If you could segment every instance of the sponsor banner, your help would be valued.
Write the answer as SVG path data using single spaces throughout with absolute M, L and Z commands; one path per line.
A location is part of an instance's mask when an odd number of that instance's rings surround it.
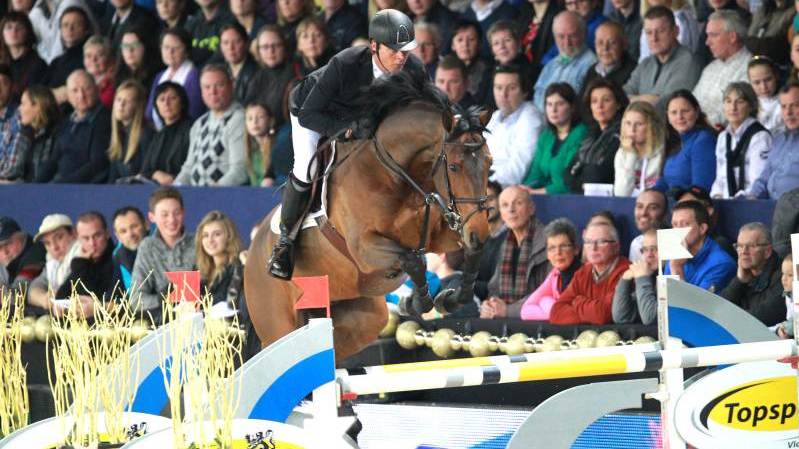
M 0 442 L 0 449 L 34 449 L 41 448 L 45 449 L 62 447 L 65 436 L 65 432 L 70 430 L 75 423 L 69 415 L 62 420 L 61 418 L 51 418 L 34 423 L 10 435 Z M 123 412 L 122 419 L 127 430 L 128 441 L 171 427 L 171 420 L 165 417 L 133 412 Z M 104 415 L 101 411 L 97 416 L 95 421 L 100 435 L 101 443 L 108 443 Z
M 232 425 L 232 449 L 314 449 L 318 448 L 335 449 L 349 449 L 353 447 L 344 441 L 341 435 L 332 435 L 324 428 L 305 429 L 291 425 L 265 420 L 243 419 L 234 419 Z M 172 427 L 159 432 L 148 435 L 124 446 L 123 449 L 131 448 L 136 449 L 161 449 L 173 446 L 173 437 Z M 200 447 L 208 449 L 223 449 L 214 442 L 200 443 L 194 440 L 192 447 Z M 213 427 L 210 423 L 206 423 L 205 434 L 206 438 L 213 436 Z M 189 432 L 192 428 L 192 424 L 186 424 L 184 430 Z
M 799 414 L 797 410 L 797 372 L 789 364 L 768 361 L 739 364 L 710 373 L 689 386 L 678 400 L 675 413 L 675 424 L 679 433 L 687 443 L 702 449 L 709 448 L 751 447 L 764 448 L 799 448 Z

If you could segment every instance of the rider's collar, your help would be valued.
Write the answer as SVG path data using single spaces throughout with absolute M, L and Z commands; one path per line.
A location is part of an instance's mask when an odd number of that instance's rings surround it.
M 372 61 L 373 76 L 374 80 L 376 80 L 381 77 L 387 74 L 381 70 L 377 61 L 376 60 L 376 56 L 374 53 L 372 56 Z

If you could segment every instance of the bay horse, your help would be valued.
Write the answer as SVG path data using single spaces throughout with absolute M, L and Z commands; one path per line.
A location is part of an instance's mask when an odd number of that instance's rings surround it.
M 473 110 L 454 118 L 447 100 L 430 84 L 400 73 L 374 82 L 364 94 L 364 115 L 379 123 L 372 139 L 336 143 L 337 164 L 328 177 L 327 223 L 302 230 L 295 244 L 295 277 L 328 275 L 336 359 L 340 361 L 358 352 L 377 338 L 388 317 L 385 295 L 402 285 L 406 272 L 414 283 L 413 294 L 399 306 L 407 314 L 420 315 L 434 306 L 425 278 L 425 252 L 445 252 L 463 248 L 466 255 L 462 288 L 458 291 L 446 290 L 435 297 L 435 307 L 440 311 L 452 311 L 471 300 L 483 244 L 489 235 L 485 205 L 487 180 L 491 159 L 482 134 L 490 114 Z M 293 308 L 302 291 L 294 283 L 269 276 L 266 268 L 272 246 L 278 237 L 271 229 L 272 210 L 251 244 L 244 275 L 245 293 L 250 316 L 261 345 L 265 347 L 303 324 Z

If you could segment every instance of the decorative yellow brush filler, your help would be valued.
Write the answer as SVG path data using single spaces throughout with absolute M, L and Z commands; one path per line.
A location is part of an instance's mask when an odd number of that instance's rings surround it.
M 170 368 L 162 364 L 163 373 L 172 372 L 170 376 L 164 375 L 165 386 L 170 400 L 173 429 L 173 448 L 209 448 L 229 449 L 234 447 L 233 434 L 233 419 L 240 402 L 240 382 L 234 381 L 233 373 L 242 362 L 243 332 L 239 331 L 238 318 L 228 321 L 212 317 L 210 312 L 213 298 L 207 294 L 196 303 L 165 304 L 164 325 L 172 325 L 174 329 L 170 336 L 163 339 L 163 348 L 171 348 L 173 355 Z M 191 317 L 195 315 L 198 309 L 205 311 L 201 336 L 192 335 L 193 329 Z M 197 340 L 195 346 L 189 343 Z
M 51 319 L 52 337 L 47 339 L 48 350 L 52 353 L 53 364 L 48 366 L 48 375 L 54 398 L 55 409 L 64 437 L 61 447 L 100 447 L 118 447 L 128 442 L 131 436 L 122 416 L 133 400 L 137 378 L 130 373 L 138 373 L 137 359 L 130 356 L 134 335 L 130 330 L 137 317 L 127 305 L 128 301 L 123 297 L 100 302 L 96 297 L 91 297 L 93 317 L 87 317 L 82 310 L 77 293 L 73 293 L 69 306 L 61 317 Z
M 29 406 L 27 391 L 26 371 L 22 364 L 21 357 L 23 317 L 25 300 L 23 292 L 0 289 L 0 379 L 3 379 L 0 383 L 0 439 L 27 425 Z

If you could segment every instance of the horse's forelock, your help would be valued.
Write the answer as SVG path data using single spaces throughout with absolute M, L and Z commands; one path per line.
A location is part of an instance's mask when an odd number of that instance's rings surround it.
M 451 133 L 450 140 L 453 140 L 458 138 L 465 133 L 481 133 L 487 131 L 482 120 L 483 108 L 479 106 L 472 106 L 467 109 L 465 109 L 455 106 L 453 109 L 455 113 L 459 118 L 455 128 Z

